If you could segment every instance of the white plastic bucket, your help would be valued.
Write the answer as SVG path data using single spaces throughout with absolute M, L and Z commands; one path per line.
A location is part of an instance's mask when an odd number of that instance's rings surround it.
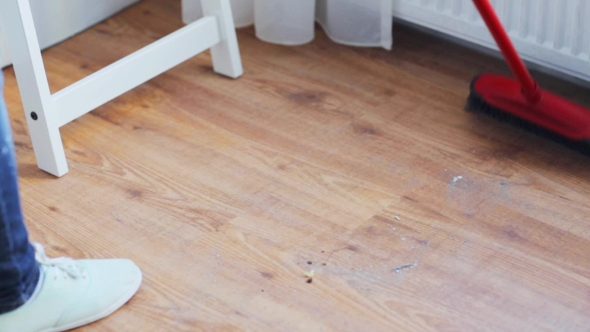
M 255 0 L 255 20 L 256 36 L 262 40 L 273 43 L 287 45 L 299 45 L 307 43 L 313 40 L 314 36 L 315 6 L 315 0 Z

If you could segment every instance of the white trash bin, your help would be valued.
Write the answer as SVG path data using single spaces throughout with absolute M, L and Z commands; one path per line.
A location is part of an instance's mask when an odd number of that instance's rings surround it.
M 317 17 L 318 21 L 324 28 L 329 37 L 336 42 L 353 46 L 369 46 L 373 47 L 379 45 L 387 49 L 391 49 L 392 37 L 391 38 L 392 18 L 392 0 L 318 0 L 317 9 Z
M 230 2 L 232 9 L 232 14 L 234 21 L 235 28 L 240 28 L 254 24 L 254 0 L 231 0 Z M 182 0 L 182 12 L 183 22 L 187 24 L 191 23 L 203 17 L 202 11 L 201 0 Z
M 255 20 L 256 36 L 262 40 L 273 43 L 287 45 L 298 45 L 305 44 L 313 40 L 314 36 L 315 6 L 315 0 L 255 0 Z
M 254 0 L 231 0 L 231 4 L 234 21 L 236 28 L 240 28 L 248 26 L 254 24 Z

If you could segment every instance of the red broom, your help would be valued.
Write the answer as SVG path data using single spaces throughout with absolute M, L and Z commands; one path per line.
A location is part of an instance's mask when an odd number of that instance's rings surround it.
M 493 74 L 484 74 L 475 78 L 471 85 L 471 91 L 466 108 L 471 111 L 483 113 L 502 121 L 511 123 L 535 133 L 549 138 L 585 154 L 590 155 L 590 110 L 561 97 L 541 89 L 529 72 L 516 50 L 496 13 L 488 0 L 473 0 L 473 1 L 497 43 L 516 80 L 504 76 Z

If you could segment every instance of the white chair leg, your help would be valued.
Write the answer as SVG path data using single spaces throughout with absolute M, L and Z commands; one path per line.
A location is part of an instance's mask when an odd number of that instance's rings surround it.
M 126 91 L 201 52 L 210 48 L 215 72 L 234 78 L 241 76 L 243 72 L 230 4 L 230 0 L 201 0 L 202 10 L 206 17 L 155 42 L 51 96 L 40 50 L 30 7 L 29 0 L 0 0 L 0 22 L 5 30 L 27 119 L 30 134 L 39 168 L 59 177 L 69 172 L 64 149 L 59 131 L 59 127 L 67 123 Z M 129 71 L 143 74 L 125 75 L 115 84 L 108 83 L 117 79 L 115 72 L 124 73 Z M 157 61 L 159 66 L 151 66 L 149 71 L 141 71 L 138 67 Z M 187 6 L 183 11 L 183 18 L 189 21 L 192 9 Z M 183 4 L 192 4 L 193 11 L 196 0 L 183 0 Z M 94 96 L 93 91 L 102 92 Z M 170 52 L 175 52 L 173 56 L 168 56 Z M 93 88 L 107 86 L 105 89 Z
M 58 177 L 68 173 L 68 167 L 60 134 L 59 127 L 50 92 L 30 7 L 29 0 L 0 0 L 0 7 L 1 23 L 7 38 L 26 116 L 31 139 L 39 168 Z
M 242 75 L 243 71 L 236 33 L 230 5 L 230 0 L 201 0 L 201 2 L 204 16 L 216 16 L 218 20 L 221 42 L 211 48 L 211 52 L 214 71 L 218 73 L 232 78 L 236 78 Z

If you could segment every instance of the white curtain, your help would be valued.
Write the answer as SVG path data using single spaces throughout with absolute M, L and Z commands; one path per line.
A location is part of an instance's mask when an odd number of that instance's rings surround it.
M 257 37 L 268 42 L 286 45 L 300 45 L 310 42 L 314 37 L 314 22 L 317 21 L 322 26 L 329 37 L 335 42 L 348 45 L 367 47 L 381 47 L 390 50 L 392 45 L 392 0 L 231 0 L 232 10 L 236 27 L 244 27 L 254 24 Z M 201 11 L 200 0 L 183 0 L 183 18 L 186 23 L 194 21 L 202 16 Z

